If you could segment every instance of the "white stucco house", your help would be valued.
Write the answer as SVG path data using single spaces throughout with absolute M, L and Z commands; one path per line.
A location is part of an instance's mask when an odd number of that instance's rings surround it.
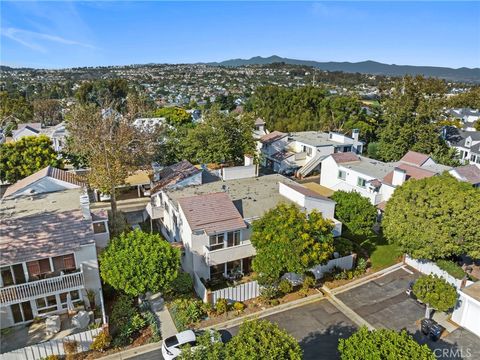
M 41 123 L 28 123 L 18 124 L 17 129 L 12 131 L 12 137 L 13 141 L 17 141 L 23 137 L 30 136 L 36 136 L 45 135 L 51 139 L 54 150 L 58 152 L 62 151 L 66 144 L 66 140 L 68 133 L 64 122 L 63 122 L 54 126 L 42 127 Z
M 256 252 L 250 241 L 252 222 L 262 216 L 265 212 L 281 203 L 292 203 L 307 211 L 315 209 L 321 212 L 325 218 L 330 219 L 334 224 L 334 236 L 341 235 L 341 223 L 334 218 L 335 202 L 279 174 L 210 182 L 199 185 L 172 188 L 164 190 L 159 200 L 162 213 L 160 220 L 162 231 L 169 241 L 182 243 L 184 250 L 184 255 L 182 259 L 182 267 L 188 272 L 206 280 L 227 276 L 238 271 L 245 275 L 251 271 L 251 261 Z
M 452 320 L 456 323 L 480 337 L 480 281 L 476 282 L 459 290 L 459 298 L 452 315 Z
M 377 205 L 381 211 L 386 203 L 392 195 L 395 189 L 406 181 L 411 178 L 420 179 L 433 176 L 452 169 L 449 167 L 435 163 L 431 157 L 427 155 L 411 151 L 409 151 L 400 161 L 388 163 L 360 156 L 351 152 L 347 153 L 334 153 L 325 158 L 322 162 L 322 170 L 320 176 L 320 185 L 324 186 L 335 191 L 355 191 L 368 198 L 373 205 Z
M 331 154 L 339 152 L 353 152 L 357 154 L 362 154 L 364 143 L 359 140 L 359 130 L 353 130 L 352 137 L 333 132 L 326 133 L 314 131 L 296 132 L 287 134 L 277 131 L 272 132 L 261 137 L 258 141 L 258 148 L 260 152 L 263 165 L 279 173 L 286 173 L 295 172 L 300 178 L 308 175 L 314 171 L 319 169 L 322 160 Z
M 480 168 L 480 131 L 466 131 L 460 130 L 454 127 L 449 126 L 443 129 L 443 137 L 449 146 L 455 148 L 457 151 L 458 157 L 461 162 L 465 164 L 469 163 L 475 165 Z
M 73 188 L 61 190 L 57 188 L 53 192 L 43 191 L 31 184 L 30 189 L 37 189 L 33 192 L 11 191 L 1 202 L 0 216 L 2 232 L 0 240 L 0 313 L 0 324 L 1 328 L 30 323 L 36 318 L 67 311 L 67 298 L 71 298 L 74 304 L 83 301 L 88 303 L 87 290 L 92 290 L 95 294 L 95 304 L 101 306 L 103 311 L 100 279 L 97 258 L 97 231 L 108 229 L 106 220 L 90 212 L 88 197 L 82 188 Z
M 447 118 L 448 117 L 460 120 L 462 124 L 462 129 L 466 131 L 475 131 L 475 126 L 476 122 L 480 120 L 480 110 L 476 109 L 466 108 L 453 108 L 446 111 Z

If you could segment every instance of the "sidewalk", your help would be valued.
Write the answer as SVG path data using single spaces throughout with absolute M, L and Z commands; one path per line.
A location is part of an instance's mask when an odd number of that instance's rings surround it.
M 147 298 L 150 302 L 152 310 L 156 313 L 160 323 L 161 333 L 162 339 L 175 335 L 178 332 L 171 316 L 169 312 L 164 303 L 164 299 L 162 298 L 160 293 L 159 293 L 148 296 Z

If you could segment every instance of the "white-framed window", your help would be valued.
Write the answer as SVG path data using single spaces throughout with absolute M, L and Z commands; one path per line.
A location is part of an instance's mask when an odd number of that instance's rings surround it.
M 366 179 L 359 177 L 357 179 L 357 186 L 362 187 L 360 188 L 365 188 L 366 186 Z
M 38 313 L 41 314 L 50 312 L 58 310 L 57 309 L 57 305 L 56 296 L 54 295 L 50 295 L 50 296 L 38 298 L 35 300 Z
M 211 235 L 209 241 L 209 249 L 212 250 L 216 250 L 220 249 L 224 247 L 224 241 L 225 237 L 224 233 L 218 233 L 220 234 Z
M 338 170 L 338 173 L 337 178 L 342 180 L 346 180 L 346 171 L 342 170 Z
M 240 237 L 240 230 L 236 230 L 238 231 L 229 232 L 227 235 L 227 247 L 235 246 L 240 245 L 241 238 Z
M 93 225 L 94 234 L 105 233 L 107 232 L 107 227 L 104 221 L 100 221 L 98 222 L 94 222 Z
M 78 290 L 72 290 L 74 291 L 66 292 L 62 293 L 59 295 L 62 308 L 67 308 L 67 294 L 70 293 L 71 299 L 74 304 L 79 302 L 82 300 L 80 296 L 80 294 Z

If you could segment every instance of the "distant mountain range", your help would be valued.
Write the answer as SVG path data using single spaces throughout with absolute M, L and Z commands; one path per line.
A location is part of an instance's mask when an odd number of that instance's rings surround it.
M 415 75 L 423 75 L 429 77 L 435 77 L 453 81 L 472 82 L 480 82 L 480 68 L 468 68 L 464 67 L 456 69 L 444 67 L 424 66 L 418 66 L 387 64 L 371 61 L 355 62 L 357 63 L 347 62 L 322 62 L 285 58 L 274 55 L 269 57 L 253 57 L 249 59 L 233 59 L 220 62 L 206 63 L 209 65 L 216 65 L 234 67 L 246 65 L 256 65 L 269 64 L 282 62 L 293 65 L 301 65 L 314 67 L 326 71 L 341 71 L 351 73 L 359 73 L 392 76 Z

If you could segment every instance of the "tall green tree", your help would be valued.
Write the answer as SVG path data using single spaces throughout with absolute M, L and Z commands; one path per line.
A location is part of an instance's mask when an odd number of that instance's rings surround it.
M 158 234 L 145 233 L 139 230 L 135 230 L 127 233 L 123 233 L 119 236 L 111 240 L 107 247 L 99 256 L 100 264 L 100 274 L 103 280 L 114 288 L 122 291 L 133 296 L 138 296 L 144 294 L 148 291 L 155 293 L 167 291 L 178 274 L 180 263 L 180 251 L 169 243 Z
M 413 293 L 418 299 L 427 305 L 426 310 L 425 317 L 430 319 L 431 309 L 432 308 L 436 310 L 445 312 L 451 309 L 455 306 L 457 298 L 457 293 L 455 287 L 450 284 L 445 280 L 435 275 L 423 275 L 415 281 L 413 288 Z
M 480 191 L 474 188 L 468 183 L 459 181 L 447 174 L 418 180 L 410 180 L 395 190 L 393 195 L 387 203 L 384 218 L 382 222 L 384 234 L 390 242 L 398 244 L 404 252 L 416 258 L 433 260 L 459 254 L 467 254 L 475 258 L 480 257 L 480 243 L 477 238 L 480 233 Z
M 383 103 L 383 111 L 384 125 L 379 133 L 378 156 L 385 161 L 397 161 L 410 150 L 432 155 L 443 154 L 448 154 L 448 145 L 440 138 L 440 130 L 436 120 L 441 116 L 445 102 L 446 85 L 442 80 L 420 77 L 422 76 L 412 77 L 407 76 L 397 81 L 392 92 Z M 445 162 L 445 157 L 440 158 Z
M 345 225 L 352 234 L 359 235 L 368 235 L 372 233 L 372 228 L 376 221 L 377 211 L 374 205 L 372 205 L 368 199 L 355 192 L 336 191 L 331 198 L 336 202 L 335 211 L 335 217 Z
M 284 330 L 279 328 L 277 324 L 264 320 L 253 320 L 244 322 L 240 327 L 237 335 L 233 337 L 231 341 L 227 343 L 226 350 L 226 359 L 231 360 L 246 360 L 267 359 L 302 360 L 302 350 L 294 337 L 289 334 Z
M 33 101 L 34 116 L 35 120 L 45 126 L 55 125 L 61 122 L 63 118 L 61 113 L 62 107 L 59 101 L 54 99 L 38 99 Z
M 44 134 L 39 136 L 29 136 L 23 137 L 17 141 L 0 144 L 0 180 L 13 183 L 30 175 L 48 166 L 63 168 L 63 162 L 53 148 L 51 140 Z
M 366 359 L 373 360 L 399 359 L 404 360 L 414 359 L 419 360 L 435 360 L 436 356 L 427 345 L 421 345 L 414 340 L 405 330 L 398 332 L 394 330 L 384 329 L 370 331 L 365 327 L 363 327 L 346 339 L 339 339 L 339 343 L 338 348 L 340 352 L 340 360 L 362 360 Z
M 153 114 L 156 117 L 165 117 L 167 123 L 175 127 L 188 125 L 192 123 L 192 118 L 190 114 L 184 109 L 179 107 L 166 107 L 155 110 Z
M 184 151 L 184 157 L 194 163 L 229 163 L 237 165 L 243 164 L 245 154 L 255 154 L 255 141 L 253 137 L 254 123 L 254 117 L 250 114 L 243 114 L 239 116 L 232 114 L 227 115 L 220 112 L 217 107 L 213 107 L 204 117 L 204 121 L 188 131 L 187 137 L 182 140 Z
M 127 96 L 129 92 L 128 83 L 126 79 L 112 79 L 108 80 L 99 80 L 84 82 L 77 90 L 75 95 L 78 101 L 81 105 L 94 104 L 102 108 L 110 107 L 121 112 L 125 109 Z
M 4 127 L 8 124 L 2 122 L 9 117 L 10 121 L 16 117 L 21 122 L 30 122 L 33 118 L 33 107 L 31 103 L 27 101 L 25 97 L 18 93 L 11 94 L 5 91 L 0 91 L 0 116 L 1 126 Z M 17 123 L 12 125 L 18 125 Z
M 189 345 L 184 346 L 178 360 L 222 360 L 226 359 L 225 352 L 226 354 L 226 349 L 225 345 L 221 340 L 221 335 L 217 331 L 211 330 L 207 330 L 197 338 L 196 342 L 196 346 L 197 347 L 193 348 Z
M 329 220 L 323 218 L 320 212 L 314 211 L 308 214 L 300 210 L 294 205 L 279 204 L 276 208 L 270 210 L 253 223 L 251 241 L 256 250 L 257 254 L 253 261 L 253 268 L 259 275 L 259 281 L 264 284 L 273 284 L 279 280 L 282 275 L 288 272 L 304 273 L 313 266 L 328 261 L 333 253 L 333 237 L 332 233 L 333 225 Z
M 456 108 L 461 108 L 466 107 L 474 109 L 480 109 L 480 86 L 474 86 L 469 91 L 453 96 L 448 99 L 448 106 Z

